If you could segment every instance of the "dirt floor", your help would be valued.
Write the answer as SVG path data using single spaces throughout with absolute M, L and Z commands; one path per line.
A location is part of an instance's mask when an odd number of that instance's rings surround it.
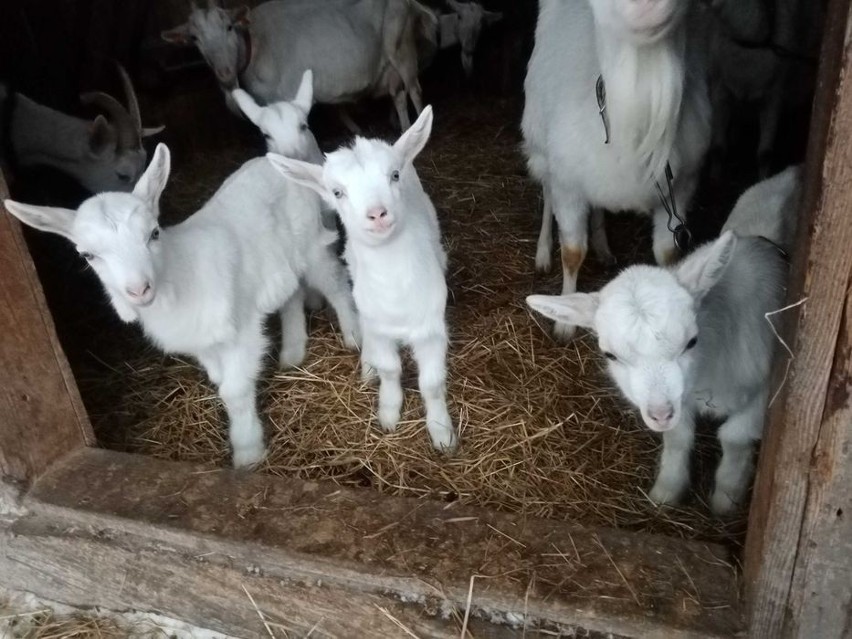
M 418 172 L 437 208 L 449 253 L 450 409 L 460 431 L 461 449 L 449 460 L 433 452 L 424 429 L 415 372 L 409 362 L 405 378 L 406 398 L 403 427 L 390 436 L 379 431 L 372 418 L 376 390 L 360 384 L 357 354 L 345 350 L 323 311 L 312 316 L 308 358 L 298 371 L 275 371 L 272 351 L 260 388 L 260 406 L 267 423 L 269 455 L 259 472 L 333 481 L 397 495 L 462 502 L 543 517 L 738 544 L 745 529 L 745 514 L 723 522 L 711 517 L 705 503 L 717 453 L 711 427 L 700 432 L 695 468 L 695 489 L 681 508 L 657 508 L 645 496 L 653 480 L 659 440 L 637 421 L 634 411 L 621 400 L 606 376 L 593 337 L 585 333 L 567 347 L 553 342 L 547 322 L 529 312 L 522 300 L 532 292 L 558 292 L 562 275 L 539 276 L 534 273 L 535 244 L 540 220 L 539 191 L 526 175 L 518 127 L 522 105 L 520 97 L 501 99 L 461 90 L 434 99 L 436 115 L 432 139 L 417 163 Z M 224 412 L 213 388 L 193 361 L 163 355 L 146 345 L 137 327 L 122 325 L 110 310 L 97 281 L 63 240 L 29 234 L 57 323 L 100 443 L 106 447 L 217 466 L 229 464 Z M 163 201 L 164 217 L 172 223 L 197 209 L 238 165 L 264 151 L 260 135 L 225 111 L 219 94 L 206 92 L 206 112 L 193 111 L 192 126 L 181 126 L 179 119 L 195 96 L 186 94 L 143 108 L 150 120 L 170 123 L 163 139 L 173 147 L 173 173 Z M 651 261 L 649 222 L 632 215 L 607 216 L 607 226 L 618 266 L 606 269 L 590 258 L 581 273 L 580 289 L 595 289 L 628 264 Z M 694 208 L 699 237 L 711 237 L 741 186 L 731 183 L 724 189 L 705 189 Z M 324 149 L 331 150 L 347 138 L 327 112 L 312 124 Z M 367 132 L 391 138 L 395 133 L 386 122 L 387 105 L 377 104 Z

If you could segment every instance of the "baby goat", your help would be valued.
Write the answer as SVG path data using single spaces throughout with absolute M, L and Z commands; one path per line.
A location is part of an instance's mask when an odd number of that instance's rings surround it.
M 631 266 L 596 293 L 555 296 L 532 295 L 526 299 L 532 308 L 553 319 L 590 328 L 597 333 L 599 345 L 607 359 L 610 374 L 628 400 L 640 409 L 643 421 L 651 430 L 663 433 L 663 450 L 657 478 L 649 497 L 662 505 L 677 502 L 689 485 L 689 455 L 693 446 L 695 414 L 707 414 L 726 419 L 717 433 L 724 453 L 716 472 L 711 507 L 718 514 L 730 513 L 746 497 L 751 471 L 753 442 L 761 438 L 769 386 L 769 377 L 774 337 L 765 315 L 781 307 L 785 291 L 786 263 L 779 251 L 770 243 L 758 237 L 739 237 L 729 230 L 714 242 L 699 248 L 672 269 L 642 265 Z
M 281 180 L 265 158 L 252 159 L 231 175 L 204 208 L 181 224 L 162 230 L 159 226 L 159 202 L 170 172 L 170 156 L 167 146 L 159 144 L 147 169 L 131 193 L 104 193 L 88 199 L 75 211 L 5 201 L 9 211 L 28 225 L 69 238 L 98 275 L 118 315 L 125 323 L 139 321 L 146 335 L 166 352 L 188 354 L 198 359 L 219 391 L 229 417 L 234 466 L 243 467 L 258 463 L 265 454 L 263 431 L 256 407 L 256 381 L 267 345 L 263 329 L 265 316 L 280 309 L 283 327 L 282 365 L 296 365 L 305 354 L 305 337 L 299 280 L 304 277 L 322 291 L 337 311 L 344 337 L 351 347 L 357 343 L 357 322 L 345 281 L 338 276 L 343 267 L 322 239 L 318 196 L 306 189 L 295 188 Z
M 425 145 L 431 132 L 432 110 L 427 106 L 416 122 L 392 146 L 382 141 L 357 138 L 351 147 L 338 150 L 328 155 L 324 167 L 288 159 L 270 153 L 268 157 L 285 177 L 314 189 L 337 208 L 347 232 L 345 255 L 353 282 L 355 302 L 359 312 L 363 339 L 362 357 L 366 370 L 375 369 L 380 379 L 378 417 L 381 426 L 388 431 L 395 429 L 399 421 L 402 401 L 400 345 L 410 346 L 419 368 L 419 386 L 426 408 L 426 424 L 434 448 L 453 450 L 457 441 L 445 399 L 447 334 L 444 316 L 447 292 L 445 280 L 446 255 L 441 244 L 439 225 L 434 207 L 423 189 L 412 162 Z

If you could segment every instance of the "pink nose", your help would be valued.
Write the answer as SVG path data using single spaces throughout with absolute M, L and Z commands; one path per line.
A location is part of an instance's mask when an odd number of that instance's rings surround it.
M 367 211 L 367 216 L 369 220 L 376 221 L 386 218 L 388 213 L 386 208 L 382 207 L 373 207 Z
M 649 417 L 654 421 L 662 425 L 666 424 L 671 420 L 674 415 L 674 407 L 669 403 L 657 406 L 650 407 L 648 411 Z
M 129 296 L 133 298 L 141 298 L 150 291 L 151 287 L 150 282 L 145 282 L 141 284 L 134 286 L 130 286 L 126 288 L 126 291 Z

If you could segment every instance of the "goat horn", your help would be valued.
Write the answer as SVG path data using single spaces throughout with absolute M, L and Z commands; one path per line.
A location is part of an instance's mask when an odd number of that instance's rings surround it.
M 133 148 L 139 146 L 139 135 L 128 112 L 123 105 L 113 97 L 103 92 L 89 92 L 80 95 L 81 103 L 101 109 L 106 112 L 111 123 L 116 127 L 118 148 L 123 149 Z
M 142 126 L 141 115 L 137 97 L 133 85 L 129 76 L 124 68 L 121 64 L 116 63 L 117 68 L 120 75 L 127 102 L 130 117 L 137 133 L 141 134 Z

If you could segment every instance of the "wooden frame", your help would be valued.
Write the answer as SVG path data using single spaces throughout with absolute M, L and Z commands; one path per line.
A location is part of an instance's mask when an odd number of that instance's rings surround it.
M 850 501 L 852 417 L 852 214 L 852 93 L 849 0 L 833 0 L 824 50 L 808 165 L 808 223 L 803 225 L 790 293 L 798 326 L 786 336 L 794 357 L 785 378 L 786 358 L 780 357 L 777 382 L 784 385 L 774 405 L 761 456 L 745 556 L 745 593 L 750 616 L 743 616 L 737 575 L 723 547 L 626 532 L 588 529 L 554 521 L 526 520 L 507 514 L 340 489 L 333 485 L 194 467 L 92 448 L 93 435 L 54 328 L 18 224 L 0 211 L 0 572 L 3 584 L 72 605 L 155 611 L 237 636 L 263 636 L 267 631 L 259 614 L 301 635 L 451 637 L 466 632 L 495 637 L 574 629 L 636 637 L 729 637 L 747 628 L 753 637 L 839 637 L 847 635 L 852 600 L 852 505 Z

